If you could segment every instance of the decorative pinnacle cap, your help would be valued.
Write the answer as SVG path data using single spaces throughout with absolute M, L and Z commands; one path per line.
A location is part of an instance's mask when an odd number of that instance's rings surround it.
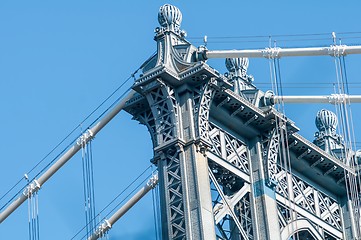
M 178 8 L 174 6 L 169 4 L 164 4 L 166 5 L 161 6 L 159 10 L 158 16 L 158 20 L 159 24 L 163 27 L 168 27 L 174 24 L 176 27 L 180 27 L 180 26 L 182 19 L 182 14 Z
M 336 125 L 337 127 L 338 121 L 337 116 L 332 112 L 328 110 L 323 109 L 318 112 L 315 120 L 316 126 L 317 127 L 319 131 L 324 131 L 329 129 L 332 131 L 336 130 Z
M 227 68 L 229 72 L 234 72 L 234 71 L 242 69 L 247 70 L 249 65 L 249 59 L 247 58 L 226 58 L 226 68 Z

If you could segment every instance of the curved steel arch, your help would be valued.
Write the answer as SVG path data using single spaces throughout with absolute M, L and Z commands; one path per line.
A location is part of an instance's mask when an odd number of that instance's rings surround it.
M 281 239 L 284 240 L 289 240 L 292 235 L 293 235 L 300 231 L 305 230 L 309 231 L 316 240 L 322 240 L 324 239 L 317 229 L 306 219 L 299 219 L 289 223 L 287 226 L 285 226 L 281 232 Z

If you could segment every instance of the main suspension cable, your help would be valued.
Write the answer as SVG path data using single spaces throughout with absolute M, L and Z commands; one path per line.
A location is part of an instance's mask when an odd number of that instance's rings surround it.
M 120 205 L 126 201 L 126 199 L 127 199 L 135 193 L 137 189 L 138 189 L 148 181 L 148 179 L 153 175 L 151 174 L 150 174 L 141 182 L 130 192 L 117 204 L 99 221 L 99 223 L 103 221 L 109 217 L 109 215 L 117 209 L 118 209 Z M 88 230 L 91 232 L 87 232 L 81 239 L 83 239 L 88 236 L 90 235 L 90 237 L 95 229 L 92 230 Z
M 81 238 L 82 239 L 88 235 L 89 233 L 93 233 L 88 229 L 91 221 L 94 221 L 103 214 L 104 211 L 106 210 L 116 201 L 133 185 L 151 168 L 150 164 L 146 169 L 141 172 L 129 185 L 111 200 L 102 210 L 91 219 L 88 219 L 88 221 L 85 226 L 78 231 L 71 239 L 72 240 L 76 238 L 83 230 L 87 230 L 86 235 Z M 107 215 L 98 221 L 99 222 L 100 222 L 106 218 L 115 209 L 128 197 L 129 197 L 129 193 L 123 200 L 114 207 L 113 208 Z M 144 183 L 151 175 L 150 173 L 149 176 L 147 175 L 145 180 L 142 180 L 141 184 L 139 184 L 134 188 L 136 189 L 131 191 L 132 194 L 142 183 Z
M 99 105 L 75 127 L 48 153 L 27 172 L 26 175 L 28 175 L 31 173 L 43 162 L 62 144 L 86 121 L 98 110 L 113 96 L 134 76 L 137 72 L 140 69 L 138 69 L 132 74 L 119 86 L 105 99 L 104 99 L 100 105 Z M 5 192 L 0 199 L 0 201 L 25 179 L 23 177 L 17 181 L 7 192 Z M 66 148 L 73 144 L 74 143 L 76 139 L 74 139 Z M 37 175 L 41 174 L 44 170 L 43 168 Z M 57 158 L 60 155 L 57 155 L 53 160 Z M 78 135 L 77 138 L 79 137 Z M 5 206 L 7 205 L 6 203 Z
M 24 176 L 26 176 L 17 181 L 7 192 L 4 193 L 0 199 L 1 200 L 3 199 L 15 189 L 25 178 L 28 178 L 29 174 L 32 172 L 52 154 L 57 149 L 86 121 L 96 112 L 127 83 L 130 79 L 134 78 L 135 74 L 144 66 L 144 63 L 136 70 L 115 90 L 98 106 L 83 120 L 73 129 L 72 129 L 68 135 L 64 138 L 47 154 L 27 172 Z M 80 136 L 77 136 L 58 154 L 44 167 L 28 182 L 32 182 L 54 163 L 60 156 L 66 152 L 66 150 L 74 144 Z M 99 120 L 103 116 L 116 104 L 124 97 L 127 92 L 131 89 L 129 88 L 119 97 L 104 111 L 90 124 L 88 128 L 95 124 L 97 120 Z M 27 183 L 19 189 L 7 202 L 0 207 L 0 211 L 6 207 L 27 187 L 28 183 Z M 153 53 L 152 57 L 155 54 Z

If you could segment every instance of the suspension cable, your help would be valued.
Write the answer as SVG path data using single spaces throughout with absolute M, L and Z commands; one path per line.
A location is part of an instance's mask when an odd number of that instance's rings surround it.
M 140 68 L 139 68 L 134 72 L 124 81 L 105 99 L 89 114 L 75 127 L 54 147 L 38 162 L 28 171 L 27 171 L 26 175 L 28 175 L 31 173 L 43 162 L 62 144 L 80 127 L 81 127 L 83 123 L 89 119 L 98 110 L 112 97 L 139 71 Z M 17 186 L 24 180 L 24 177 L 23 177 L 17 181 L 10 189 L 1 196 L 0 201 L 5 197 Z M 65 148 L 67 148 L 74 143 L 76 139 L 75 139 Z M 36 176 L 40 175 L 44 170 L 43 168 Z M 4 208 L 9 202 L 0 208 L 0 210 Z M 50 162 L 52 162 L 60 155 L 58 155 Z M 17 195 L 23 190 L 21 190 L 15 195 Z M 26 185 L 21 188 L 22 189 L 26 187 Z M 14 200 L 12 198 L 10 201 Z M 79 137 L 78 135 L 77 138 Z
M 38 193 L 39 192 L 35 192 L 32 194 L 28 194 L 28 234 L 29 240 L 39 240 L 40 238 L 40 233 L 39 218 Z
M 341 152 L 341 156 L 344 160 L 347 165 L 356 170 L 355 165 L 355 154 L 353 150 L 355 146 L 355 137 L 352 116 L 351 106 L 350 101 L 335 105 L 338 116 L 340 120 L 340 133 L 344 140 L 343 145 L 343 151 Z M 351 212 L 353 213 L 354 217 L 355 224 L 354 229 L 355 238 L 361 237 L 361 230 L 359 229 L 360 223 L 360 210 L 361 210 L 359 186 L 361 182 L 359 174 L 356 172 L 357 176 L 350 174 L 345 170 L 344 171 L 347 197 L 351 202 L 352 207 Z M 349 90 L 345 58 L 344 56 L 340 56 L 335 54 L 334 59 L 336 73 L 337 87 L 337 92 L 343 94 L 349 94 Z M 341 45 L 341 39 L 340 42 Z
M 88 219 L 88 221 L 85 226 L 84 226 L 70 239 L 72 240 L 76 238 L 79 234 L 83 232 L 83 230 L 86 230 L 86 235 L 85 235 L 80 239 L 82 239 L 93 232 L 89 229 L 90 221 L 96 221 L 97 218 L 101 216 L 102 213 L 106 210 L 129 189 L 133 185 L 151 168 L 150 164 L 146 169 L 141 172 L 128 186 L 117 195 L 113 198 L 113 200 L 108 203 L 98 214 L 93 217 L 93 219 Z M 142 184 L 152 175 L 150 174 L 146 176 L 145 180 L 142 180 L 141 183 L 136 186 L 131 192 L 131 193 L 126 196 L 123 200 L 110 210 L 108 214 L 101 218 L 98 222 L 98 223 L 102 221 L 108 217 L 112 211 L 113 211 L 133 193 Z
M 330 44 L 329 41 L 329 37 L 330 33 L 303 33 L 301 34 L 285 34 L 263 35 L 258 35 L 250 36 L 252 35 L 236 36 L 207 36 L 209 43 L 214 44 L 218 44 L 241 43 L 267 43 L 269 38 L 277 39 L 278 42 L 286 43 L 289 42 L 298 42 L 321 41 L 325 41 L 325 46 Z M 343 36 L 343 39 L 361 39 L 361 32 L 339 32 L 338 34 Z M 204 43 L 200 41 L 205 37 L 194 36 L 196 37 L 188 37 L 189 40 L 196 40 L 196 43 Z M 355 43 L 349 44 L 347 45 L 355 45 Z
M 291 200 L 284 204 L 289 208 L 289 212 L 286 211 L 286 217 L 289 217 L 293 222 L 297 218 L 295 213 L 294 208 L 296 204 L 294 201 L 294 196 L 295 195 L 291 194 L 292 188 L 289 184 L 288 177 L 289 173 L 291 178 L 293 176 L 292 172 L 290 155 L 288 143 L 288 136 L 286 123 L 281 119 L 277 118 L 275 124 L 276 124 L 275 128 L 276 134 L 280 135 L 280 143 L 278 147 L 281 152 L 280 156 L 282 160 L 282 164 L 285 170 L 286 174 L 286 183 L 288 192 L 289 200 Z M 270 75 L 271 79 L 272 91 L 273 91 L 282 98 L 283 94 L 283 84 L 281 75 L 280 60 L 279 58 L 270 58 L 269 61 Z M 286 115 L 284 102 L 281 100 L 280 104 L 277 105 L 277 111 L 281 113 L 285 116 Z M 298 232 L 294 233 L 297 228 L 297 220 L 295 225 L 287 226 L 292 228 L 290 232 L 297 236 Z M 276 42 L 274 42 L 274 47 L 276 47 Z
M 153 211 L 155 234 L 156 240 L 161 239 L 160 232 L 160 228 L 161 224 L 160 219 L 159 213 L 160 215 L 160 206 L 159 197 L 158 186 L 157 186 L 152 189 L 152 195 Z M 156 170 L 152 168 L 155 166 L 151 165 L 152 169 L 152 172 L 156 171 Z
M 32 182 L 43 173 L 61 156 L 73 145 L 74 145 L 81 135 L 78 136 L 78 137 L 74 139 L 57 155 L 44 167 L 29 181 L 28 182 Z M 113 107 L 129 92 L 130 88 L 128 88 L 125 92 L 112 103 L 106 110 L 101 113 L 99 117 L 98 117 L 89 125 L 88 130 L 93 125 L 102 117 Z M 12 198 L 9 199 L 0 209 L 0 211 L 4 209 L 10 203 L 22 192 L 25 190 L 28 185 L 28 183 L 27 184 L 23 186 L 20 190 L 15 193 Z M 10 190 L 5 194 L 7 194 L 12 190 Z M 45 160 L 45 158 L 44 157 L 41 161 Z M 26 174 L 24 174 L 24 176 L 29 176 Z M 13 190 L 15 186 L 11 188 Z M 131 77 L 127 78 L 130 79 L 130 78 Z M 67 135 L 70 136 L 70 135 L 71 134 Z M 20 180 L 19 183 L 21 182 Z
M 83 120 L 76 127 L 71 130 L 69 134 L 62 139 L 56 146 L 37 163 L 36 162 L 35 166 L 30 169 L 24 176 L 27 176 L 32 172 L 51 155 L 54 151 L 70 137 L 82 124 L 83 123 L 88 119 L 102 106 L 127 82 L 132 78 L 130 77 L 127 79 L 109 96 L 95 109 Z M 43 168 L 30 180 L 30 182 L 32 181 L 42 173 L 61 155 L 72 145 L 74 144 L 76 140 L 79 136 L 78 136 L 70 142 L 61 152 L 57 155 Z M 8 191 L 4 193 L 0 199 L 0 201 L 4 198 L 16 187 L 26 178 L 24 177 L 23 177 L 17 181 Z M 26 183 L 13 197 L 0 208 L 0 211 L 8 205 L 17 195 L 23 191 L 23 190 L 27 185 Z M 97 116 L 97 120 L 107 112 L 111 107 L 108 107 L 98 118 Z M 124 96 L 126 92 L 121 95 L 111 106 L 114 106 L 119 99 Z M 93 121 L 91 125 L 90 126 L 94 124 L 97 121 Z M 127 93 L 129 90 L 128 88 Z
M 41 173 L 42 175 L 39 179 L 40 184 L 39 188 L 46 181 L 68 160 L 80 149 L 73 144 L 77 141 L 75 140 L 70 144 L 59 154 L 48 163 L 36 176 L 32 178 L 32 182 L 37 181 L 36 179 Z M 128 89 L 123 95 L 114 102 L 111 106 L 114 106 L 119 101 L 120 101 L 118 105 L 111 112 L 107 113 L 109 111 L 110 107 L 101 114 L 101 116 L 108 114 L 102 120 L 98 122 L 94 121 L 89 127 L 93 125 L 91 129 L 96 133 L 102 129 L 124 106 L 126 99 L 119 100 L 131 89 Z M 0 212 L 1 219 L 0 217 L 1 222 L 7 218 L 14 210 L 26 200 L 26 197 L 22 196 L 18 197 L 18 200 L 15 204 L 14 199 L 28 186 L 24 186 L 7 202 L 1 207 L 0 211 L 6 207 L 5 212 Z M 136 73 L 142 68 L 154 57 L 155 53 L 150 57 L 135 71 L 130 76 L 125 82 L 132 78 L 134 78 Z M 131 97 L 134 93 L 134 91 L 128 94 L 127 98 Z M 57 166 L 52 165 L 57 159 Z M 9 194 L 14 187 L 13 187 L 5 194 Z M 119 89 L 126 83 L 124 83 L 117 89 Z M 12 202 L 13 205 L 7 206 Z M 41 162 L 45 160 L 45 158 L 41 160 Z M 70 149 L 71 145 L 74 147 Z M 60 160 L 57 158 L 61 156 Z M 96 119 L 99 120 L 100 116 Z M 32 171 L 36 168 L 29 170 Z M 94 125 L 96 123 L 97 125 Z
M 361 219 L 360 218 L 360 212 L 361 208 L 360 199 L 360 177 L 357 171 L 355 159 L 355 153 L 356 149 L 353 143 L 355 140 L 354 126 L 353 126 L 351 106 L 350 101 L 344 103 L 344 106 L 346 114 L 347 127 L 348 143 L 350 163 L 351 167 L 356 170 L 357 175 L 352 177 L 354 196 L 356 220 L 357 228 L 356 226 L 358 237 L 361 237 L 361 229 L 359 229 Z M 349 94 L 349 90 L 347 74 L 346 67 L 345 58 L 343 55 L 340 59 L 340 63 L 343 74 L 342 74 L 345 86 L 345 90 L 347 94 Z
M 117 204 L 113 207 L 105 217 L 103 217 L 99 223 L 107 219 L 111 213 L 118 209 L 120 205 L 126 201 L 126 199 L 127 199 L 135 193 L 137 189 L 138 189 L 148 181 L 148 179 L 154 174 L 150 174 L 140 183 L 127 195 Z M 85 237 L 92 234 L 93 232 L 92 230 L 91 232 L 87 232 L 81 239 L 85 239 L 83 238 Z
M 83 181 L 83 186 L 84 184 L 83 190 L 84 194 L 85 214 L 86 223 L 87 228 L 87 232 L 90 232 L 94 230 L 96 226 L 95 217 L 95 205 L 94 182 L 93 165 L 92 152 L 92 141 L 87 142 L 89 143 L 84 143 L 82 146 L 82 159 Z

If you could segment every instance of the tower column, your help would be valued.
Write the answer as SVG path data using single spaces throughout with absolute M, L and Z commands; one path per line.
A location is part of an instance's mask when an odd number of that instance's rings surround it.
M 264 164 L 260 139 L 255 139 L 250 142 L 251 166 L 251 178 L 252 186 L 251 195 L 252 197 L 251 204 L 253 204 L 253 226 L 255 235 L 255 239 L 261 240 L 264 239 L 281 240 L 278 218 L 276 198 L 275 194 L 275 190 L 271 187 L 267 185 L 267 178 L 265 177 Z
M 163 147 L 155 148 L 159 156 L 158 161 L 158 165 L 160 185 L 160 190 L 162 225 L 162 239 L 215 239 L 214 220 L 212 206 L 209 175 L 208 174 L 208 163 L 204 151 L 203 143 L 195 138 L 194 115 L 190 91 L 177 92 L 179 106 L 177 130 L 175 131 L 180 135 L 171 143 Z

